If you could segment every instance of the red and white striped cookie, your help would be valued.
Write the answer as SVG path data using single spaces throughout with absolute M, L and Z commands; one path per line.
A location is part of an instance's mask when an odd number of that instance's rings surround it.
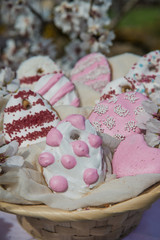
M 63 105 L 71 105 L 77 107 L 79 106 L 80 102 L 80 101 L 76 93 L 74 85 L 70 80 L 61 73 L 56 73 L 58 74 L 48 74 L 46 75 L 41 77 L 35 85 L 34 87 L 34 91 L 38 93 L 42 96 L 47 100 L 49 101 L 52 106 Z
M 34 86 L 34 85 L 40 78 L 42 76 L 49 73 L 60 72 L 60 70 L 58 66 L 47 56 L 43 56 L 39 55 L 40 56 L 35 56 L 28 59 L 21 63 L 17 71 L 17 77 L 20 81 L 20 84 L 21 88 L 24 87 L 26 87 L 32 90 L 33 90 Z
M 10 142 L 14 140 L 18 141 L 20 146 L 23 147 L 40 142 L 44 141 L 50 129 L 56 126 L 60 120 L 56 112 L 52 108 L 49 103 L 45 100 L 38 94 L 30 90 L 20 89 L 16 94 L 12 95 L 8 102 L 4 111 L 4 120 L 3 127 L 4 135 L 6 142 Z
M 71 72 L 71 81 L 75 83 L 79 82 L 92 87 L 95 91 L 101 92 L 102 90 L 110 80 L 111 78 L 111 70 L 107 59 L 103 54 L 99 53 L 92 53 L 80 59 L 76 64 Z

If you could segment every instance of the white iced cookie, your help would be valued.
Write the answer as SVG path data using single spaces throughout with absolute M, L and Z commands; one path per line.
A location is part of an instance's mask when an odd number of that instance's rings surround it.
M 43 168 L 43 174 L 48 185 L 55 193 L 60 193 L 65 195 L 71 198 L 76 198 L 80 197 L 94 187 L 99 185 L 100 183 L 104 182 L 106 173 L 106 164 L 103 160 L 102 139 L 97 135 L 96 131 L 89 121 L 85 119 L 82 115 L 74 114 L 68 116 L 65 120 L 61 121 L 56 128 L 51 129 L 47 136 L 46 141 L 46 147 L 44 151 L 40 154 L 39 159 L 39 163 Z
M 38 93 L 42 96 L 47 100 L 49 101 L 52 106 L 65 105 L 71 105 L 77 107 L 79 106 L 80 102 L 80 101 L 76 93 L 74 84 L 66 77 L 61 73 L 56 73 L 54 74 L 48 74 L 41 77 L 36 83 L 34 87 L 34 91 Z
M 58 66 L 47 56 L 43 56 L 39 55 L 40 56 L 35 56 L 28 59 L 21 63 L 16 73 L 17 73 L 17 77 L 20 81 L 21 88 L 24 87 L 26 87 L 32 90 L 33 90 L 34 85 L 39 79 L 42 76 L 49 73 L 60 72 L 60 70 Z
M 160 51 L 158 50 L 150 52 L 149 53 L 143 56 L 133 65 L 128 73 L 129 74 L 126 74 L 127 79 L 138 82 L 140 85 L 141 87 L 141 83 L 143 83 L 145 88 L 145 93 L 149 96 L 153 93 L 158 89 L 159 91 L 160 87 Z M 138 85 L 137 88 L 138 90 Z
M 23 147 L 40 142 L 45 141 L 47 134 L 51 129 L 57 125 L 60 120 L 56 112 L 52 108 L 49 103 L 45 100 L 38 94 L 30 90 L 20 89 L 16 94 L 12 95 L 8 102 L 4 111 L 4 120 L 3 127 L 4 135 L 6 142 L 10 142 L 14 140 L 18 141 L 20 146 Z
M 145 95 L 145 88 L 143 83 L 139 83 L 139 82 L 128 79 L 125 77 L 121 77 L 123 78 L 116 79 L 108 83 L 104 89 L 103 89 L 100 100 L 105 100 L 112 97 L 112 96 L 127 92 L 132 91 L 139 92 Z

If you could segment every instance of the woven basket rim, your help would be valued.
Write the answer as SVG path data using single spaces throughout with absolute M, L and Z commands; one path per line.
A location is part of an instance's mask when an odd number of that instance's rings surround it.
M 24 205 L 8 203 L 4 202 L 0 202 L 0 210 L 6 212 L 18 215 L 25 216 L 43 218 L 54 221 L 68 221 L 95 220 L 102 219 L 106 217 L 115 215 L 120 214 L 124 212 L 131 211 L 139 211 L 144 210 L 150 207 L 152 203 L 156 201 L 160 196 L 160 182 L 159 182 L 143 192 L 143 193 L 138 196 L 128 200 L 115 204 L 111 204 L 106 206 L 100 207 L 91 207 L 80 210 L 69 211 L 65 210 L 51 208 L 46 205 Z

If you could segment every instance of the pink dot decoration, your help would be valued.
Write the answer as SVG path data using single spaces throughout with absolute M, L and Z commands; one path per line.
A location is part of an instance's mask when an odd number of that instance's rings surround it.
M 53 191 L 58 192 L 58 193 L 67 191 L 68 187 L 68 182 L 66 178 L 62 176 L 56 175 L 58 176 L 54 176 L 50 179 L 49 184 L 50 187 Z
M 61 142 L 63 137 L 60 131 L 56 128 L 52 128 L 48 133 L 46 138 L 46 142 L 49 146 L 53 146 L 54 147 L 59 146 Z
M 85 120 L 84 116 L 76 114 L 73 114 L 69 116 L 64 120 L 70 122 L 73 126 L 79 129 L 84 130 L 85 128 Z
M 101 146 L 102 145 L 102 141 L 101 137 L 97 136 L 99 135 L 90 134 L 88 137 L 89 142 L 92 147 L 97 148 Z
M 39 163 L 42 167 L 46 167 L 54 163 L 55 159 L 53 155 L 51 153 L 47 152 L 44 152 L 40 154 L 39 157 L 38 161 Z
M 83 174 L 83 178 L 84 182 L 88 185 L 94 184 L 96 181 L 97 183 L 97 181 L 99 177 L 97 170 L 94 168 L 89 168 L 85 170 Z
M 63 155 L 61 159 L 61 162 L 64 167 L 68 169 L 70 169 L 74 168 L 77 163 L 76 158 L 75 160 L 74 156 L 68 155 Z
M 73 150 L 76 155 L 80 157 L 89 157 L 89 148 L 87 144 L 83 141 L 79 140 L 75 141 L 71 143 L 72 145 Z

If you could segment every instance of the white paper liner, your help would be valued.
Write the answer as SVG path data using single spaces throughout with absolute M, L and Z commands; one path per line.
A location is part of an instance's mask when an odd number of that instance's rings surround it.
M 70 199 L 66 197 L 59 194 L 53 193 L 50 190 L 45 184 L 41 174 L 37 171 L 31 169 L 23 168 L 16 171 L 11 171 L 7 173 L 0 176 L 0 183 L 6 186 L 10 186 L 6 190 L 0 189 L 0 200 L 7 202 L 29 204 L 32 202 L 34 204 L 38 204 L 43 203 L 53 208 L 57 208 L 65 210 L 72 210 L 84 207 L 95 206 L 99 206 L 108 203 L 115 203 L 123 201 L 134 197 L 141 193 L 145 189 L 149 187 L 159 181 L 160 181 L 160 174 L 146 174 L 134 176 L 130 176 L 118 179 L 107 179 L 107 181 L 91 191 L 90 193 L 78 199 Z
M 0 177 L 0 183 L 5 188 L 0 188 L 0 201 L 22 204 L 39 204 L 43 203 L 53 208 L 57 208 L 65 210 L 74 210 L 80 208 L 92 206 L 98 206 L 109 203 L 109 204 L 123 201 L 132 198 L 136 196 L 142 192 L 147 188 L 151 186 L 160 180 L 160 174 L 146 174 L 134 176 L 130 176 L 118 179 L 115 179 L 115 176 L 110 172 L 111 170 L 110 160 L 112 159 L 112 153 L 119 143 L 119 141 L 105 134 L 101 134 L 103 141 L 103 146 L 105 147 L 108 158 L 106 159 L 108 168 L 108 172 L 105 183 L 92 190 L 87 194 L 78 199 L 71 199 L 67 197 L 62 194 L 54 193 L 48 188 L 42 175 L 40 169 L 41 168 L 37 169 L 37 164 L 38 156 L 41 152 L 45 146 L 45 143 L 37 144 L 27 148 L 20 149 L 19 152 L 23 157 L 24 155 L 25 163 L 22 168 L 13 169 L 9 169 L 5 168 L 6 173 L 2 174 Z

